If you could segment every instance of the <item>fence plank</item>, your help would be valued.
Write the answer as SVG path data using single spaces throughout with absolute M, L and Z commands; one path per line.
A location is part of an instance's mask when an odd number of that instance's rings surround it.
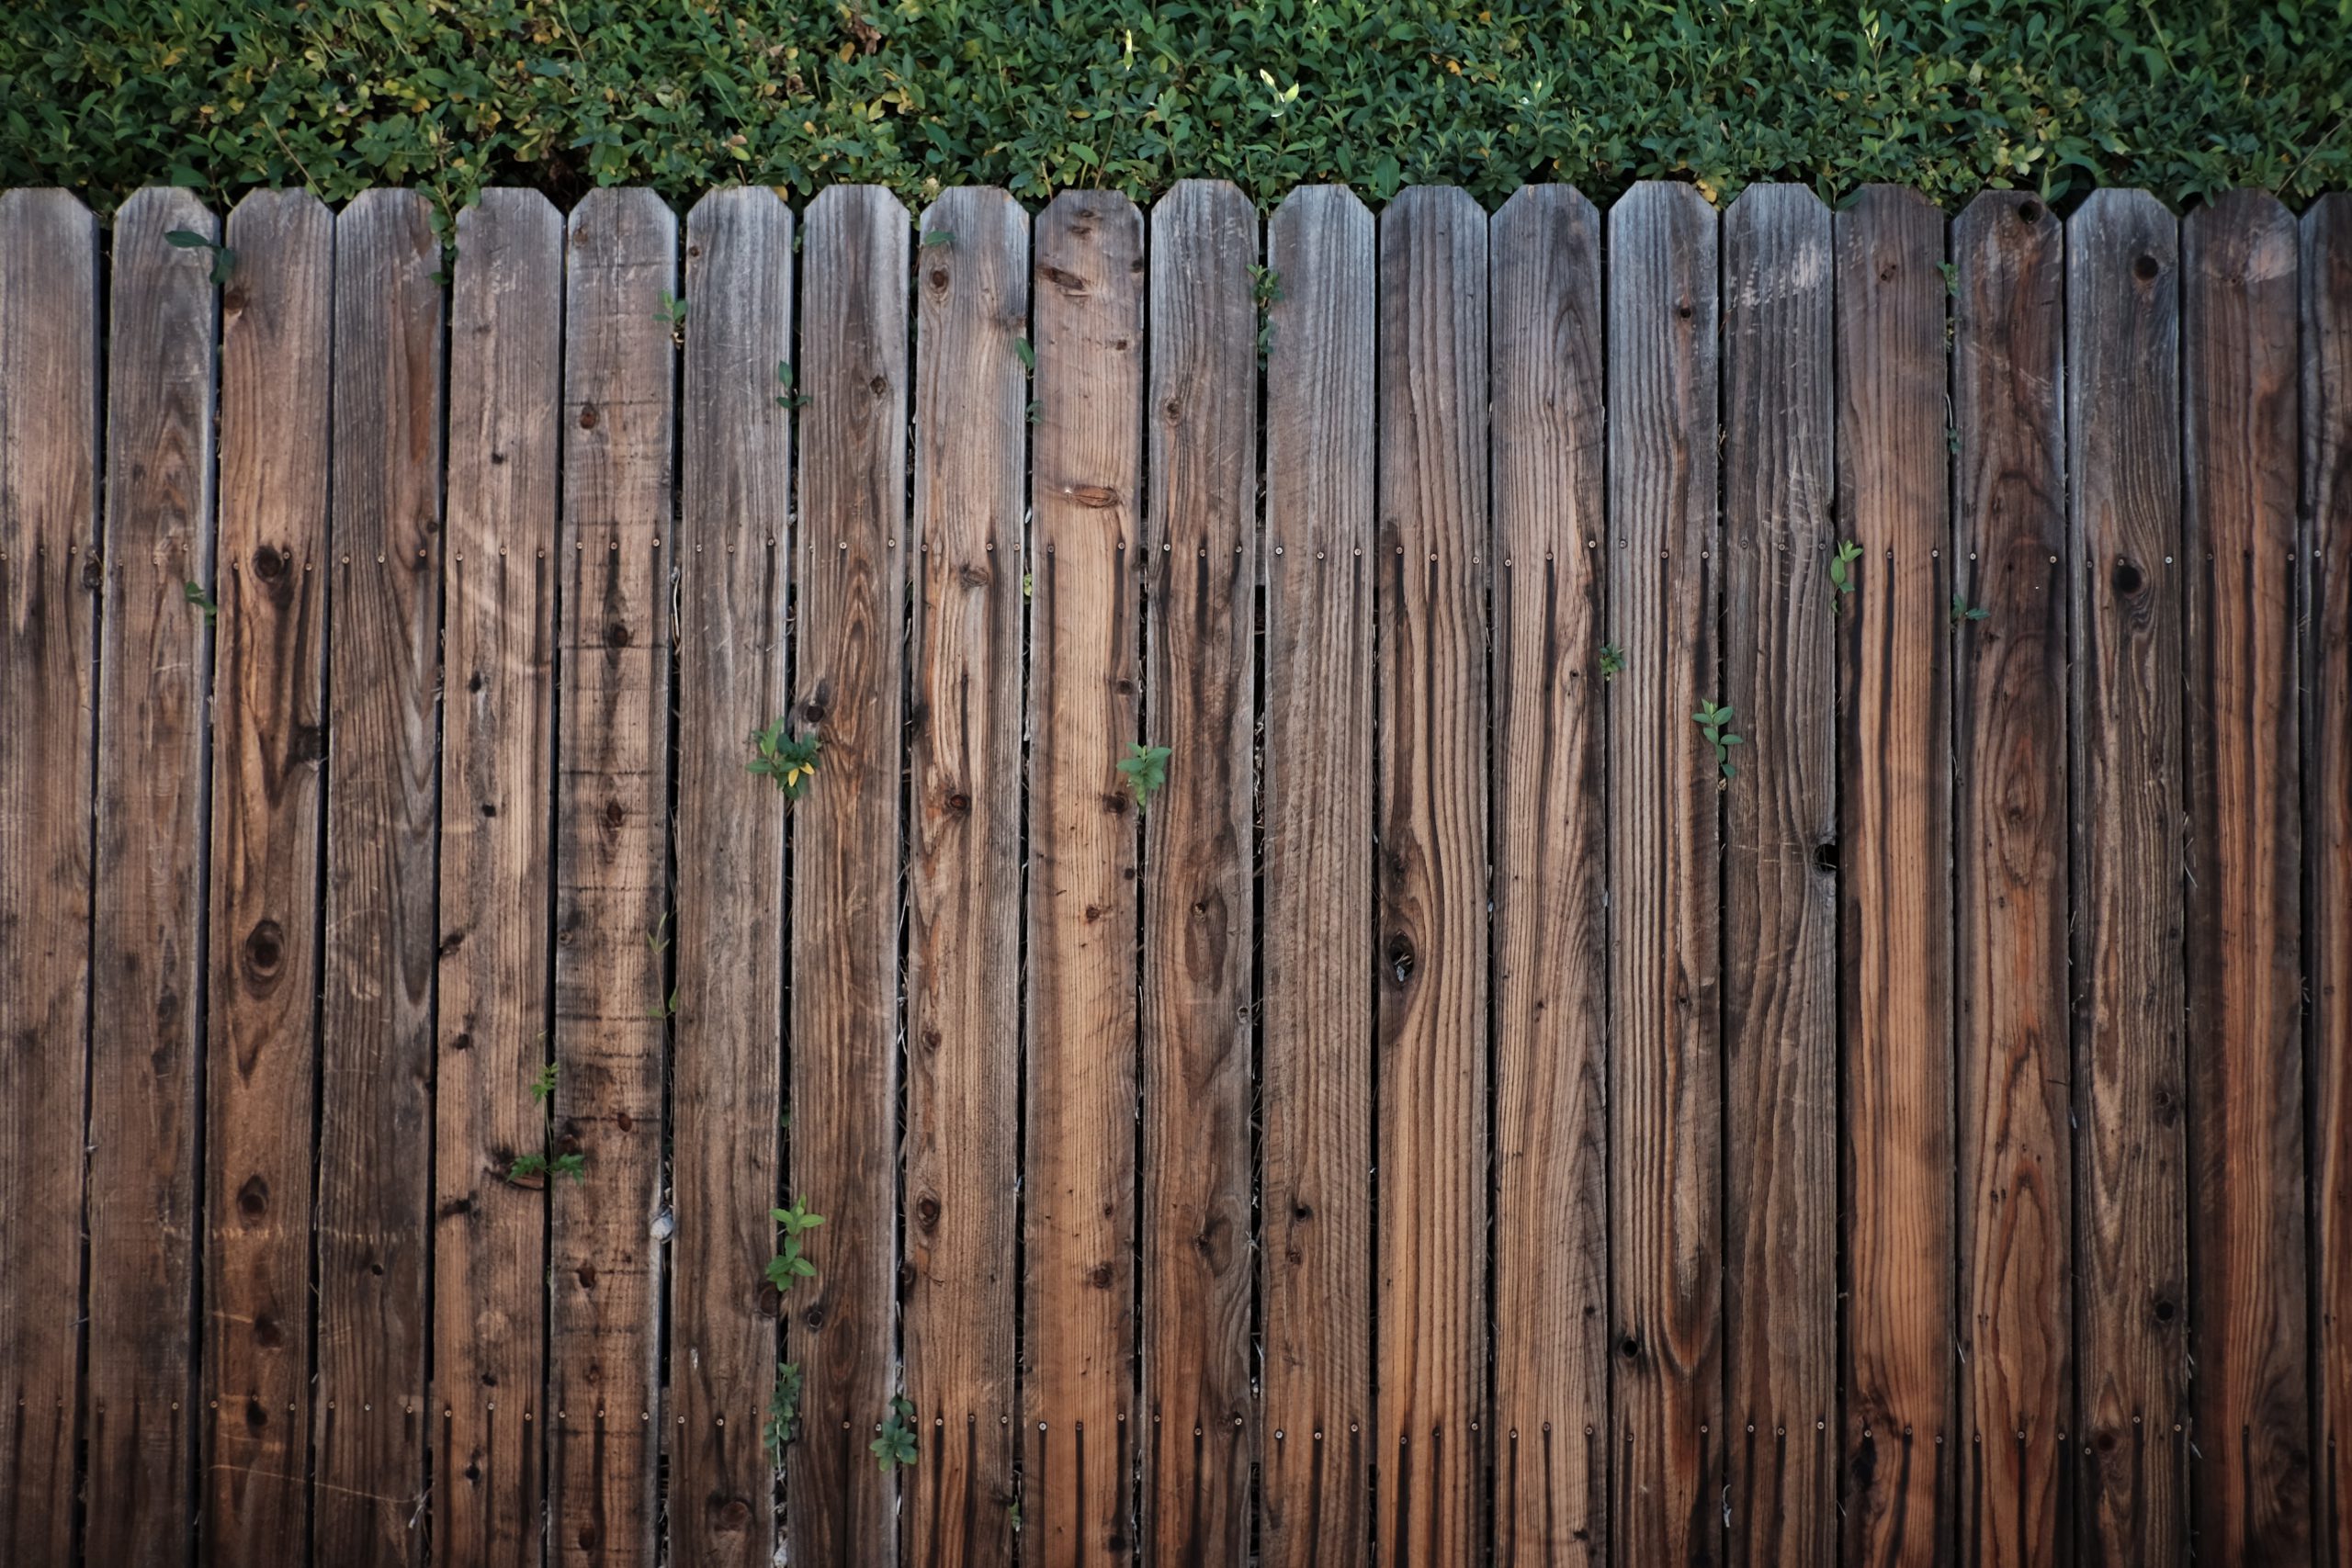
M 908 998 L 906 1380 L 928 1447 L 911 1477 L 909 1560 L 922 1568 L 993 1568 L 1012 1562 L 1018 1247 L 1023 598 L 1026 377 L 1014 345 L 1029 330 L 1028 216 L 1004 190 L 947 190 L 923 213 L 919 257 L 914 478 L 917 588 L 912 643 Z
M 1572 186 L 1523 186 L 1490 221 L 1493 457 L 1492 964 L 1496 1018 L 1495 1410 L 1495 1558 L 1499 1564 L 1606 1560 L 1607 1292 L 1605 759 L 1601 726 L 1604 443 L 1600 214 Z
M 1147 807 L 1141 965 L 1142 975 L 1144 1406 L 1151 1422 L 1145 1467 L 1145 1551 L 1157 1561 L 1241 1562 L 1250 1551 L 1250 1475 L 1255 1453 L 1252 1339 L 1255 599 L 1257 578 L 1257 212 L 1237 187 L 1225 182 L 1180 180 L 1152 210 L 1149 279 L 1152 332 L 1148 516 L 1148 742 L 1170 749 L 1165 785 Z
M 794 215 L 773 189 L 752 186 L 706 196 L 687 216 L 683 508 L 676 569 L 679 581 L 675 965 L 677 1051 L 673 1092 L 673 1189 L 677 1224 L 672 1249 L 670 1551 L 673 1562 L 749 1568 L 775 1556 L 774 1474 L 779 1464 L 763 1435 L 776 1388 L 780 1299 L 764 1279 L 776 1234 L 769 1214 L 781 1187 L 786 805 L 773 782 L 747 769 L 747 736 L 785 714 L 788 704 L 787 637 L 791 422 L 778 365 L 792 358 Z
M 208 1008 L 204 1391 L 208 1421 L 202 1535 L 209 1562 L 294 1563 L 307 1552 L 315 1085 L 321 942 L 331 392 L 334 219 L 317 199 L 300 191 L 250 194 L 231 215 L 226 236 L 237 260 L 221 301 L 217 636 L 209 921 L 212 946 Z
M 1872 1562 L 1931 1564 L 1948 1557 L 1951 1543 L 1952 1269 L 1950 886 L 1949 605 L 1941 551 L 1949 546 L 1945 248 L 1941 215 L 1915 192 L 1872 186 L 1836 219 L 1840 509 L 1860 554 L 1850 565 L 1856 592 L 1839 604 L 1843 899 L 1855 912 L 1841 935 L 1849 1117 L 1872 1135 L 1846 1141 L 1850 1207 L 1847 1534 L 1849 1553 Z
M 85 1421 L 87 1447 L 85 1552 L 96 1561 L 129 1564 L 179 1562 L 192 1535 L 196 1179 L 209 695 L 212 611 L 188 600 L 187 582 L 211 593 L 215 308 L 209 252 L 168 244 L 165 233 L 181 230 L 217 241 L 220 225 L 189 192 L 155 188 L 136 193 L 117 214 L 110 305 L 104 600 L 98 665 L 98 750 L 94 917 L 89 1173 L 89 1338 Z
M 450 343 L 444 728 L 442 767 L 434 1295 L 436 1552 L 447 1562 L 511 1564 L 537 1561 L 543 1531 L 544 1456 L 538 1405 L 544 1385 L 546 1174 L 512 1176 L 519 1157 L 546 1155 L 547 1113 L 537 1084 L 548 1057 L 555 602 L 563 220 L 537 191 L 494 189 L 458 215 Z
M 1373 1035 L 1363 946 L 1372 934 L 1372 579 L 1363 560 L 1374 532 L 1375 235 L 1373 215 L 1343 186 L 1306 186 L 1285 198 L 1269 225 L 1268 258 L 1279 292 L 1268 310 L 1263 757 L 1262 1112 L 1263 1505 L 1260 1552 L 1268 1568 L 1352 1568 L 1370 1561 L 1370 1461 L 1363 1428 L 1371 1419 L 1373 1077 L 1363 1043 Z
M 651 191 L 595 190 L 568 218 L 562 519 L 560 531 L 559 743 L 556 809 L 555 1150 L 584 1157 L 583 1181 L 558 1181 L 551 1194 L 551 1529 L 556 1562 L 608 1565 L 654 1562 L 660 1254 L 652 1231 L 662 1195 L 664 1059 L 670 1001 L 668 887 L 672 610 L 670 549 L 674 412 L 673 333 L 664 304 L 676 288 L 676 219 Z
M 1724 974 L 1726 1435 L 1733 1562 L 1834 1562 L 1838 1525 L 1830 1421 L 1837 1416 L 1838 922 L 1835 859 L 1838 776 L 1834 714 L 1835 593 L 1824 574 L 1833 548 L 1832 222 L 1829 209 L 1805 186 L 1768 184 L 1746 190 L 1724 215 L 1724 697 L 1747 742 L 1741 777 L 1727 794 Z
M 2063 1511 L 2072 1394 L 2067 928 L 2066 561 L 2063 453 L 2064 231 L 2042 201 L 2019 192 L 1984 193 L 1954 223 L 1956 525 L 1950 616 L 1954 642 L 1954 838 L 1961 1382 L 1957 1441 L 1962 1441 L 1961 1557 L 1987 1566 L 2050 1565 L 2067 1558 Z
M 1030 678 L 1030 834 L 1024 1386 L 1030 1439 L 1023 1468 L 1023 1557 L 1049 1566 L 1125 1558 L 1135 1546 L 1131 1513 L 1135 1195 L 1136 840 L 1131 803 L 1114 764 L 1140 736 L 1136 657 L 1141 610 L 1133 542 L 1139 537 L 1144 253 L 1140 214 L 1122 197 L 1066 191 L 1035 220 L 1033 273 L 1036 411 L 1033 435 Z
M 841 186 L 823 192 L 807 211 L 805 321 L 799 370 L 811 402 L 803 417 L 795 688 L 797 723 L 823 738 L 822 761 L 793 835 L 791 1052 L 794 1184 L 830 1222 L 809 1240 L 812 1300 L 794 1302 L 808 1435 L 790 1451 L 788 1532 L 794 1554 L 830 1563 L 896 1562 L 896 1479 L 867 1450 L 899 1387 L 896 1367 L 899 908 L 902 686 L 904 675 L 908 213 L 881 187 Z
M 1720 768 L 1691 718 L 1701 702 L 1717 700 L 1718 297 L 1716 215 L 1691 187 L 1644 181 L 1618 201 L 1609 216 L 1610 638 L 1623 649 L 1625 670 L 1611 686 L 1611 1338 L 1616 1347 L 1611 1521 L 1612 1555 L 1623 1562 L 1690 1562 L 1717 1556 L 1721 1533 L 1720 1145 Z
M 9 739 L 0 750 L 0 935 L 11 955 L 11 976 L 0 991 L 0 1365 L 7 1368 L 7 1433 L 0 1447 L 0 1559 L 23 1562 L 69 1562 L 73 1548 L 77 1430 L 85 1055 L 88 1043 L 92 897 L 93 660 L 98 610 L 98 272 L 96 228 L 87 209 L 65 191 L 0 192 L 0 604 L 7 615 L 0 667 L 0 707 Z
M 2186 803 L 2191 826 L 2186 974 L 2188 1062 L 2193 1433 L 2206 1456 L 2191 1472 L 2199 1550 L 2248 1563 L 2308 1561 L 2311 1546 L 2306 1266 L 2302 1149 L 2301 890 L 2296 539 L 2300 479 L 2298 233 L 2294 218 L 2267 192 L 2232 192 L 2182 221 L 2185 556 L 2195 565 L 2184 622 Z
M 2095 192 L 2067 221 L 2067 419 L 2074 576 L 2074 820 L 2098 829 L 2074 835 L 2077 1211 L 2079 1424 L 2086 1471 L 2080 1553 L 2086 1563 L 2165 1565 L 2181 1562 L 2188 1533 L 2184 1472 L 2186 1233 L 2182 1117 L 2181 773 L 2180 406 L 2177 231 L 2173 217 L 2145 192 Z

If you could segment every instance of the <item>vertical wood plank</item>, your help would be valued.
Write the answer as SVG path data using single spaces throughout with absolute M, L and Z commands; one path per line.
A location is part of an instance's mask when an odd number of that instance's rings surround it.
M 1371 637 L 1374 507 L 1375 226 L 1370 211 L 1344 186 L 1294 190 L 1270 221 L 1267 257 L 1280 291 L 1268 310 L 1263 765 L 1262 1119 L 1263 1305 L 1261 1560 L 1271 1568 L 1353 1568 L 1371 1560 L 1372 1255 L 1372 988 L 1363 982 L 1372 920 L 1373 746 Z
M 1717 217 L 1691 186 L 1643 181 L 1621 198 L 1609 214 L 1610 535 L 1609 629 L 1626 663 L 1608 694 L 1611 836 L 1610 913 L 1611 1325 L 1615 1359 L 1611 1528 L 1612 1554 L 1626 1562 L 1714 1561 L 1722 1538 L 1720 926 L 1721 773 L 1692 717 L 1702 701 L 1719 701 Z
M 677 288 L 675 217 L 650 190 L 598 189 L 568 218 L 562 515 L 560 533 L 559 749 L 556 810 L 555 1151 L 584 1157 L 583 1180 L 555 1182 L 551 1196 L 551 1532 L 556 1561 L 603 1567 L 654 1562 L 661 1252 L 652 1234 L 662 1194 L 665 1023 L 673 988 L 667 962 L 670 781 L 674 344 L 663 299 Z
M 546 1177 L 512 1176 L 518 1157 L 546 1153 L 547 1111 L 535 1087 L 548 1057 L 550 881 L 561 332 L 562 218 L 537 191 L 492 189 L 458 217 L 450 341 L 444 725 L 441 784 L 434 1301 L 435 1533 L 436 1555 L 449 1563 L 536 1564 L 541 1549 L 546 1489 L 539 1398 L 544 1381 Z
M 1186 179 L 1156 203 L 1151 218 L 1149 454 L 1146 558 L 1149 593 L 1147 741 L 1170 749 L 1166 783 L 1146 811 L 1142 972 L 1144 1407 L 1151 1422 L 1145 1461 L 1145 1550 L 1156 1562 L 1242 1562 L 1250 1551 L 1250 1475 L 1260 1439 L 1253 1425 L 1253 1085 L 1255 606 L 1257 578 L 1257 211 L 1234 185 Z
M 218 240 L 220 222 L 187 191 L 154 188 L 136 193 L 117 214 L 109 327 L 104 613 L 100 630 L 89 1158 L 89 1344 L 85 1419 L 89 1512 L 83 1550 L 96 1561 L 130 1564 L 179 1562 L 192 1536 L 196 1175 L 211 626 L 184 585 L 212 585 L 215 296 L 209 252 L 171 246 L 164 235 L 177 229 Z
M 1501 1565 L 1606 1561 L 1605 1431 L 1609 1424 L 1604 787 L 1601 682 L 1605 436 L 1600 214 L 1571 186 L 1523 186 L 1490 221 L 1493 533 L 1492 940 L 1496 1027 L 1495 1397 L 1495 1560 Z
M 300 191 L 249 194 L 231 215 L 226 236 L 238 259 L 221 299 L 218 563 L 208 1003 L 204 1393 L 207 1422 L 202 1540 L 212 1562 L 297 1563 L 308 1550 L 315 1077 L 317 1073 L 324 776 L 334 219 L 316 198 Z
M 98 541 L 99 320 L 96 228 L 86 208 L 62 190 L 0 192 L 0 603 L 7 616 L 0 660 L 0 942 L 12 956 L 9 982 L 0 987 L 0 1359 L 7 1373 L 0 1456 L 0 1559 L 66 1562 L 73 1553 L 80 1336 L 85 1060 L 90 1018 L 94 661 L 101 562 Z
M 1838 1523 L 1831 1423 L 1837 1416 L 1838 929 L 1834 846 L 1837 826 L 1833 636 L 1840 612 L 1825 573 L 1834 545 L 1832 227 L 1830 211 L 1804 186 L 1752 185 L 1724 214 L 1724 696 L 1742 737 L 1741 775 L 1725 795 L 1724 978 L 1726 1433 L 1733 1561 L 1759 1564 L 1835 1561 Z
M 913 632 L 909 890 L 906 1378 L 927 1448 L 910 1479 L 909 1560 L 920 1568 L 991 1568 L 1012 1561 L 1018 1228 L 1023 625 L 1026 376 L 1013 344 L 1029 332 L 1029 217 L 1005 191 L 967 187 L 945 192 L 923 213 L 922 232 L 953 236 L 919 251 L 914 476 L 917 590 Z
M 1114 764 L 1140 737 L 1137 684 L 1144 256 L 1141 217 L 1128 200 L 1109 193 L 1072 191 L 1057 196 L 1035 223 L 1032 291 L 1036 390 L 1031 482 L 1030 799 L 1025 1209 L 1023 1560 L 1048 1566 L 1123 1560 L 1135 1550 L 1130 1477 L 1134 1462 L 1135 1117 L 1136 1092 L 1136 838 L 1132 803 Z
M 422 1562 L 424 1535 L 416 1526 L 425 1487 L 428 1210 L 431 1201 L 442 547 L 442 295 L 435 276 L 442 262 L 423 195 L 381 188 L 357 196 L 336 220 L 329 745 L 317 1225 L 314 1554 L 335 1563 Z
M 906 563 L 907 287 L 910 222 L 903 206 L 879 186 L 832 186 L 808 207 L 805 242 L 806 321 L 798 368 L 810 402 L 803 416 L 795 688 L 797 726 L 822 737 L 821 765 L 794 823 L 791 1026 L 794 1186 L 829 1223 L 807 1243 L 819 1273 L 791 1309 L 800 1331 L 786 1347 L 802 1368 L 807 1436 L 789 1451 L 787 1491 L 791 1550 L 813 1562 L 888 1563 L 897 1561 L 897 1479 L 867 1450 L 897 1393 L 899 946 Z
M 1839 604 L 1843 922 L 1841 979 L 1846 1057 L 1847 1188 L 1849 1207 L 1846 1534 L 1849 1555 L 1875 1563 L 1934 1563 L 1951 1551 L 1952 1183 L 1950 851 L 1949 580 L 1939 555 L 1951 546 L 1943 219 L 1924 198 L 1900 186 L 1870 186 L 1836 218 L 1840 513 L 1860 554 L 1851 566 L 1857 591 Z
M 2182 1123 L 2181 568 L 2179 317 L 2177 223 L 2146 192 L 2094 192 L 2066 223 L 2067 429 L 2075 577 L 2072 721 L 2074 834 L 2076 1135 L 2078 1429 L 2086 1468 L 2080 1551 L 2085 1563 L 2166 1565 L 2183 1561 L 2187 1542 L 2185 1152 Z
M 2185 553 L 2193 569 L 2184 611 L 2186 805 L 2190 825 L 2187 982 L 2193 1434 L 2204 1459 L 2191 1469 L 2198 1551 L 2248 1564 L 2308 1562 L 2311 1544 L 2301 989 L 2301 886 L 2296 542 L 2300 480 L 2298 231 L 2293 217 L 2267 193 L 2242 190 L 2200 208 L 2182 221 Z
M 1949 618 L 1954 640 L 1954 873 L 1961 1379 L 1957 1440 L 1963 1441 L 1960 1554 L 1988 1568 L 2043 1568 L 2069 1557 L 2064 1513 L 2072 1401 L 2068 1012 L 2067 607 L 2063 413 L 2064 231 L 2042 201 L 2020 192 L 1987 192 L 1972 203 L 1954 224 L 1956 526 Z
M 781 1186 L 786 807 L 773 781 L 747 770 L 748 736 L 786 712 L 791 424 L 777 366 L 792 357 L 793 214 L 773 189 L 754 186 L 707 195 L 687 216 L 683 503 L 679 551 L 677 849 L 673 1189 L 677 1225 L 672 1247 L 670 1553 L 674 1562 L 745 1568 L 775 1556 L 774 1463 L 762 1437 L 777 1381 L 777 1314 L 786 1307 L 764 1279 L 776 1232 L 769 1215 Z

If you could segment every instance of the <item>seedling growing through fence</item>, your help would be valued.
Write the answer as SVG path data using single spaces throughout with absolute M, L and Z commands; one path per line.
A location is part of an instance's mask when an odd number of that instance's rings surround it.
M 213 258 L 209 281 L 215 287 L 225 285 L 232 276 L 237 261 L 237 253 L 228 246 L 190 230 L 178 229 L 165 232 L 165 242 L 175 248 L 208 250 Z
M 1947 261 L 1936 263 L 1939 272 L 1942 276 L 1949 297 L 1957 297 L 1959 292 L 1958 278 L 1958 269 L 1956 264 Z
M 1273 327 L 1270 315 L 1270 307 L 1283 299 L 1279 273 L 1270 266 L 1252 265 L 1250 269 L 1252 281 L 1253 299 L 1261 319 L 1258 339 L 1258 352 L 1261 364 L 1270 354 L 1273 337 Z
M 1729 729 L 1735 714 L 1732 706 L 1703 701 L 1692 717 L 1714 750 L 1721 773 L 1718 788 L 1724 787 L 1728 781 L 1736 776 L 1729 749 L 1744 743 L 1744 738 Z
M 206 626 L 211 626 L 217 624 L 218 604 L 200 583 L 193 580 L 184 581 L 184 597 L 186 602 L 200 610 Z
M 797 1363 L 785 1363 L 779 1366 L 771 1397 L 768 1417 L 763 1427 L 763 1440 L 773 1465 L 782 1464 L 782 1449 L 793 1438 L 797 1424 L 803 1376 Z
M 1035 367 L 1035 354 L 1034 346 L 1025 335 L 1019 335 L 1013 341 L 1014 350 L 1026 371 L 1034 375 Z
M 1990 613 L 1987 609 L 1970 605 L 1962 593 L 1955 590 L 1951 598 L 1951 619 L 1953 626 L 1958 626 L 1965 623 L 1980 622 L 1987 618 Z
M 1170 748 L 1131 743 L 1128 756 L 1115 764 L 1117 771 L 1124 776 L 1139 809 L 1148 808 L 1150 799 L 1165 784 L 1167 764 L 1171 755 Z
M 688 306 L 685 299 L 665 289 L 661 292 L 660 308 L 656 317 L 670 328 L 673 342 L 682 344 Z
M 506 1172 L 506 1180 L 518 1187 L 544 1188 L 551 1176 L 569 1177 L 577 1184 L 585 1185 L 585 1155 L 579 1152 L 552 1152 L 551 1101 L 558 1077 L 558 1066 L 551 1061 L 540 1065 L 528 1084 L 528 1089 L 539 1113 L 542 1136 L 542 1150 L 514 1155 Z
M 825 1216 L 808 1212 L 805 1198 L 796 1198 L 788 1208 L 773 1208 L 770 1215 L 779 1230 L 776 1255 L 765 1265 L 764 1276 L 780 1295 L 786 1293 L 799 1279 L 813 1277 L 817 1269 L 802 1254 L 801 1235 L 825 1223 Z
M 1856 581 L 1853 571 L 1854 563 L 1861 557 L 1861 547 L 1849 537 L 1838 544 L 1828 565 L 1829 579 L 1840 598 L 1832 600 L 1833 614 L 1839 610 L 1843 597 L 1854 595 L 1856 589 Z
M 558 1080 L 559 1067 L 557 1063 L 549 1061 L 542 1065 L 529 1086 L 534 1102 L 543 1110 L 549 1105 Z
M 912 1403 L 901 1395 L 891 1400 L 888 1413 L 879 1427 L 878 1434 L 868 1447 L 885 1473 L 896 1467 L 910 1467 L 917 1462 L 917 1441 L 912 1421 L 917 1410 Z
M 933 248 L 952 246 L 956 239 L 956 231 L 945 230 L 933 230 L 925 233 L 922 242 L 923 248 Z
M 798 800 L 817 771 L 822 738 L 814 731 L 796 736 L 787 732 L 787 719 L 780 716 L 770 725 L 752 733 L 756 756 L 746 767 L 751 773 L 772 778 L 789 802 Z
M 779 409 L 795 410 L 806 407 L 809 400 L 806 395 L 794 391 L 794 372 L 789 361 L 778 360 L 775 374 L 781 389 L 775 400 Z
M 1604 681 L 1612 680 L 1625 669 L 1625 659 L 1622 646 L 1613 641 L 1604 643 L 1599 650 L 1598 660 L 1600 673 Z

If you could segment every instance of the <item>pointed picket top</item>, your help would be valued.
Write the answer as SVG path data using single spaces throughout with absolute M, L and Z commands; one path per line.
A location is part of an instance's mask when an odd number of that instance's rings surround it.
M 2301 233 L 2295 218 L 2276 196 L 2265 190 L 2242 188 L 2224 193 L 2188 213 L 2181 221 L 2183 245 L 2199 269 L 2235 288 L 2293 277 L 2298 266 Z
M 893 221 L 902 228 L 910 228 L 913 220 L 902 201 L 887 187 L 875 185 L 835 185 L 821 190 L 805 208 L 803 221 L 813 230 L 821 223 L 840 220 L 835 210 L 855 211 L 863 209 L 869 222 L 876 224 L 877 231 Z
M 1598 228 L 1600 210 L 1576 186 L 1565 184 L 1532 184 L 1520 186 L 1493 216 L 1489 223 L 1497 239 L 1524 224 L 1555 223 L 1589 224 Z
M 2049 205 L 2037 195 L 2029 191 L 1986 188 L 1973 197 L 1952 221 L 1952 253 L 1996 242 L 1998 224 L 2013 224 L 2032 231 L 2037 238 L 2054 232 L 2061 225 Z

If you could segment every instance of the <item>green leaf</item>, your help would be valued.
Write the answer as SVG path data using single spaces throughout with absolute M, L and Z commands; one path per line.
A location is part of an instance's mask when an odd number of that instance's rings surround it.
M 1148 808 L 1150 799 L 1165 784 L 1167 767 L 1171 752 L 1170 748 L 1130 743 L 1127 756 L 1115 763 L 1116 771 L 1124 776 L 1139 809 Z

